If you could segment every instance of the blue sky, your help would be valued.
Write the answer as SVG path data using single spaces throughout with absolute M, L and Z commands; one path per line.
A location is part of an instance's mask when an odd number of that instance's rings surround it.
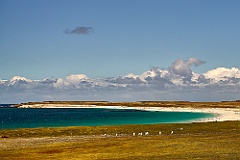
M 240 0 L 177 0 L 101 0 L 53 0 L 49 1 L 45 0 L 38 1 L 26 0 L 0 0 L 0 79 L 5 80 L 9 80 L 15 76 L 20 76 L 35 80 L 41 80 L 45 78 L 52 78 L 57 79 L 76 74 L 84 74 L 93 79 L 123 76 L 131 73 L 139 75 L 153 67 L 158 67 L 164 69 L 169 68 L 173 62 L 179 59 L 187 60 L 192 57 L 205 62 L 205 63 L 197 67 L 191 67 L 191 71 L 201 74 L 205 73 L 210 70 L 220 67 L 231 68 L 233 67 L 240 68 Z

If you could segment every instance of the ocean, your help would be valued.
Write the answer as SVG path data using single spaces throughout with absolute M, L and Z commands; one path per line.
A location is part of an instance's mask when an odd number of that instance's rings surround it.
M 94 126 L 115 125 L 138 124 L 149 124 L 172 123 L 176 123 L 187 122 L 201 119 L 205 118 L 209 118 L 215 116 L 212 114 L 201 113 L 183 112 L 173 112 L 151 111 L 145 111 L 133 109 L 114 109 L 92 108 L 14 108 L 2 107 L 0 110 L 0 129 L 10 129 L 27 128 L 50 127 L 55 127 L 78 126 Z

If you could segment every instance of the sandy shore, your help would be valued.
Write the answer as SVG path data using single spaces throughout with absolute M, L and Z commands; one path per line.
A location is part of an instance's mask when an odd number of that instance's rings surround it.
M 215 115 L 213 118 L 209 118 L 201 119 L 193 122 L 203 122 L 222 121 L 239 121 L 240 119 L 240 109 L 238 108 L 199 108 L 185 107 L 187 108 L 181 107 L 137 107 L 117 106 L 107 106 L 87 105 L 77 105 L 49 104 L 35 104 L 33 105 L 23 105 L 19 108 L 100 108 L 119 109 L 134 109 L 150 111 L 159 111 L 186 112 L 197 112 L 214 114 Z
M 206 113 L 215 114 L 216 116 L 212 118 L 208 118 L 195 121 L 196 122 L 204 122 L 221 121 L 239 121 L 240 119 L 240 109 L 226 108 L 185 108 L 179 107 L 169 108 L 165 107 L 167 108 L 149 107 L 144 109 L 154 111 L 166 111 L 183 112 L 195 112 Z

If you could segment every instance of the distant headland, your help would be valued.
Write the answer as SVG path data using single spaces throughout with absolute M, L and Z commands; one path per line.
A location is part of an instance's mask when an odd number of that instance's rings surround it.
M 126 102 L 119 102 L 99 101 L 52 101 L 32 102 L 22 103 L 17 105 L 17 107 L 22 108 L 22 107 L 26 108 L 30 107 L 31 108 L 40 108 L 46 106 L 53 106 L 57 107 L 59 106 L 63 106 L 68 107 L 66 106 L 76 107 L 80 105 L 85 106 L 117 106 L 136 107 L 171 107 L 196 108 L 240 108 L 240 100 L 234 100 L 236 101 L 231 101 L 211 102 L 200 102 L 180 101 L 146 101 Z

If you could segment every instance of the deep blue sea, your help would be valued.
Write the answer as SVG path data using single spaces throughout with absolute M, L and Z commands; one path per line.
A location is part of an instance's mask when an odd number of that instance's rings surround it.
M 114 125 L 137 124 L 147 124 L 170 123 L 176 123 L 189 121 L 193 121 L 199 119 L 205 118 L 209 118 L 215 116 L 212 114 L 199 113 L 183 112 L 164 112 L 146 111 L 131 109 L 112 109 L 90 108 L 53 108 L 18 108 L 0 108 L 0 129 L 9 129 L 26 128 L 49 127 L 54 127 L 77 126 L 93 126 Z

